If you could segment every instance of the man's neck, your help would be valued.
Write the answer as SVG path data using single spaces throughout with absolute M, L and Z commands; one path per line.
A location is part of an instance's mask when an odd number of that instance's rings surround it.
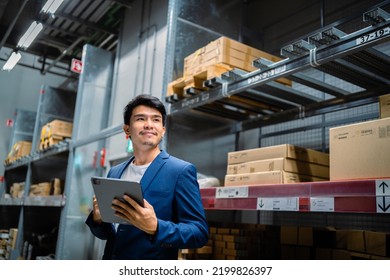
M 151 163 L 157 156 L 160 152 L 160 149 L 157 147 L 151 150 L 140 150 L 142 151 L 136 150 L 134 152 L 134 158 L 135 156 L 134 163 L 136 165 L 145 165 Z

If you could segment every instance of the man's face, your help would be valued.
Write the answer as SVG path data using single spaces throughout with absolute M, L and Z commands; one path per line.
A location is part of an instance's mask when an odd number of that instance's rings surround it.
M 142 105 L 138 105 L 140 106 L 135 107 L 130 118 L 130 125 L 124 125 L 124 129 L 126 134 L 130 136 L 134 146 L 137 146 L 138 148 L 145 147 L 156 147 L 161 141 L 165 133 L 165 128 L 163 125 L 163 121 L 161 113 L 156 109 Z

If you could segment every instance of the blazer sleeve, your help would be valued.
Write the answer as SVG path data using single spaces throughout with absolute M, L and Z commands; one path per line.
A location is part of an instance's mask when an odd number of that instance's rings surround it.
M 204 246 L 208 241 L 208 225 L 202 203 L 196 175 L 196 170 L 195 166 L 191 164 L 188 164 L 183 167 L 176 183 L 174 199 L 173 202 L 174 212 L 176 212 L 176 221 L 167 221 L 159 219 L 158 222 L 158 230 L 154 237 L 154 241 L 164 247 L 187 248 L 198 248 Z
M 105 240 L 106 240 L 115 235 L 115 230 L 113 224 L 109 223 L 102 222 L 101 224 L 98 224 L 93 221 L 93 217 L 92 210 L 91 212 L 87 218 L 85 223 L 87 224 L 91 231 L 93 235 L 100 239 Z

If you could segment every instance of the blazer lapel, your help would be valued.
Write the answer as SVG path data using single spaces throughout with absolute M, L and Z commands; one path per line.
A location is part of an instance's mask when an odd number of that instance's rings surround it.
M 155 158 L 151 164 L 147 169 L 144 175 L 141 180 L 141 184 L 143 191 L 144 192 L 145 192 L 147 188 L 148 188 L 155 177 L 159 171 L 166 162 L 166 161 L 169 156 L 169 154 L 164 151 L 161 151 L 159 155 Z

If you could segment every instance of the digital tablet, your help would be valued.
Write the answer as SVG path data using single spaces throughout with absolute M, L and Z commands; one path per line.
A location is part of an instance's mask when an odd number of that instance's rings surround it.
M 114 215 L 115 211 L 111 208 L 112 204 L 112 200 L 115 198 L 122 199 L 123 195 L 126 194 L 135 200 L 139 204 L 144 208 L 142 189 L 140 183 L 132 181 L 128 181 L 120 179 L 91 176 L 91 181 L 98 204 L 101 215 L 104 222 L 115 223 L 127 223 L 126 221 Z

